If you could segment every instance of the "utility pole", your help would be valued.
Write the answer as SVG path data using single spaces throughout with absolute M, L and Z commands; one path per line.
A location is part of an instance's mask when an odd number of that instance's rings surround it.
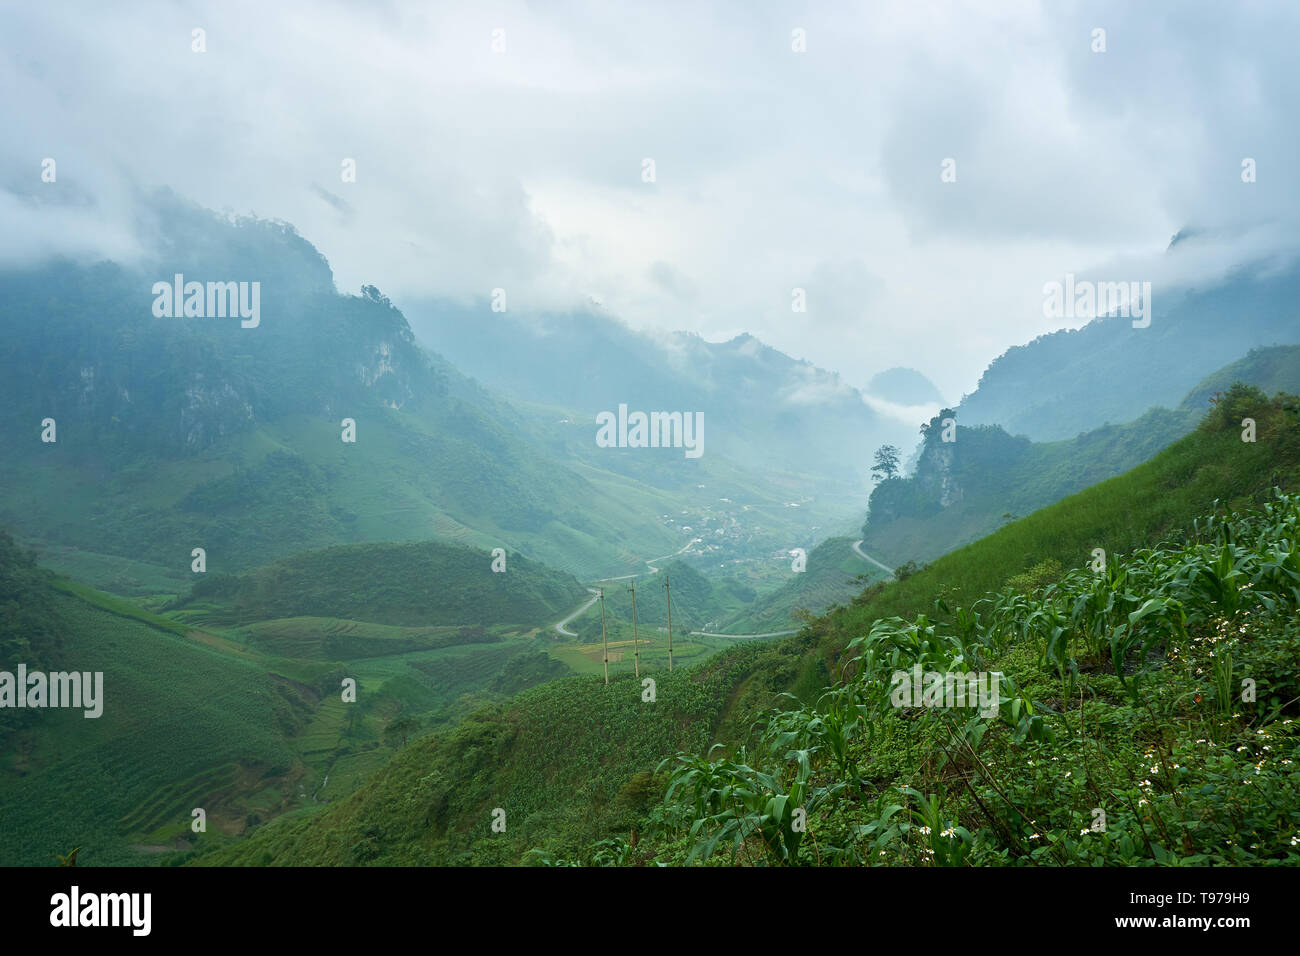
M 609 661 L 608 654 L 606 628 L 605 609 L 603 593 L 603 586 L 600 590 L 600 598 L 602 621 L 602 639 L 604 663 L 605 683 L 607 686 L 609 682 L 608 663 Z
M 634 658 L 635 676 L 639 678 L 639 643 L 637 633 L 637 622 L 635 598 L 635 584 L 633 580 L 631 587 L 632 611 L 634 634 Z
M 666 591 L 668 626 L 668 668 L 671 673 L 673 667 L 672 638 L 671 611 L 671 596 L 669 578 L 668 574 L 665 570 L 664 587 Z

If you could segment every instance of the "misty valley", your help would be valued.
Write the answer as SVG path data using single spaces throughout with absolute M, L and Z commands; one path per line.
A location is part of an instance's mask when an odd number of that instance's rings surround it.
M 455 362 L 504 345 L 446 341 L 456 352 L 442 356 L 377 288 L 339 295 L 308 243 L 283 225 L 227 219 L 161 196 L 187 234 L 205 234 L 214 272 L 258 276 L 266 320 L 242 330 L 201 321 L 198 282 L 183 313 L 141 309 L 132 268 L 61 263 L 4 277 L 6 353 L 16 357 L 6 381 L 4 487 L 5 662 L 18 672 L 93 671 L 95 720 L 33 692 L 1 693 L 5 862 L 39 864 L 76 848 L 81 865 L 223 863 L 520 863 L 603 858 L 689 862 L 802 860 L 801 834 L 866 832 L 837 853 L 917 852 L 905 829 L 870 828 L 872 778 L 911 760 L 881 741 L 961 731 L 968 746 L 1006 736 L 1007 760 L 1021 747 L 1054 747 L 1082 680 L 1120 713 L 1135 684 L 1191 680 L 1204 702 L 1228 692 L 1211 681 L 1133 662 L 1138 645 L 1183 661 L 1206 628 L 1255 614 L 1266 633 L 1296 598 L 1293 550 L 1267 535 L 1229 566 L 1265 603 L 1198 608 L 1175 568 L 1214 547 L 1216 507 L 1289 509 L 1296 468 L 1300 346 L 1266 345 L 1279 329 L 1267 311 L 1234 327 L 1245 353 L 1223 368 L 1220 348 L 1169 355 L 1181 384 L 1117 371 L 1105 392 L 1142 385 L 1124 425 L 1097 419 L 1072 438 L 1037 441 L 970 414 L 983 392 L 1015 387 L 993 363 L 975 394 L 956 407 L 932 406 L 919 432 L 833 390 L 824 404 L 780 398 L 808 368 L 746 338 L 695 349 L 699 366 L 666 360 L 641 380 L 617 378 L 570 404 L 556 402 L 547 370 L 572 344 L 560 325 L 548 340 L 512 332 L 539 371 L 503 384 L 466 377 Z M 781 787 L 801 787 L 802 830 L 756 810 L 751 832 L 720 819 L 702 843 L 682 790 L 745 769 L 706 754 L 713 745 L 767 747 L 758 731 L 808 748 L 809 764 Z M 1118 572 L 1142 580 L 1126 641 L 1089 651 L 1079 607 L 1057 595 L 1107 585 Z M 410 800 L 410 837 L 383 841 L 354 831 L 393 788 Z M 1300 277 L 1289 273 L 1233 280 L 1288 304 Z M 1006 642 L 1055 620 L 1035 664 Z M 1212 319 L 1209 293 L 1181 302 L 1180 323 Z M 667 395 L 687 412 L 642 412 Z M 1286 686 L 1268 685 L 1267 698 L 1285 714 Z M 969 829 L 961 854 L 989 851 Z M 664 346 L 648 337 L 624 345 L 651 353 Z M 586 315 L 584 336 L 610 320 Z M 39 310 L 41 324 L 8 321 Z
M 0 145 L 0 866 L 23 868 L 0 897 L 4 927 L 100 939 L 329 941 L 401 927 L 434 890 L 401 867 L 457 867 L 449 924 L 529 927 L 557 919 L 546 869 L 600 881 L 601 902 L 637 898 L 635 879 L 680 911 L 698 897 L 661 870 L 764 869 L 764 891 L 792 904 L 761 915 L 816 947 L 816 870 L 850 866 L 876 913 L 904 914 L 942 898 L 954 933 L 1030 940 L 1148 928 L 1234 930 L 1285 926 L 1285 880 L 1300 864 L 1300 248 L 1294 4 L 963 3 L 611 5 L 236 3 L 0 6 L 6 133 Z M 748 914 L 755 895 L 711 881 L 709 903 Z M 936 868 L 979 869 L 956 894 Z

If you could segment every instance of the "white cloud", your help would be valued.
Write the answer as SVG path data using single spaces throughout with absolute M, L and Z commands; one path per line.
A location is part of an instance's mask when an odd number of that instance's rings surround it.
M 1295 245 L 1300 193 L 1289 166 L 1299 150 L 1292 109 L 1300 94 L 1292 47 L 1300 10 L 1284 2 L 1224 10 L 1220 4 L 902 3 L 800 6 L 773 3 L 477 5 L 240 2 L 227 5 L 53 3 L 0 9 L 0 81 L 5 138 L 0 143 L 0 262 L 26 261 L 55 250 L 129 257 L 138 250 L 130 213 L 135 196 L 164 185 L 208 207 L 288 220 L 327 256 L 344 291 L 372 282 L 395 299 L 440 296 L 466 302 L 506 287 L 512 311 L 572 308 L 593 297 L 637 329 L 693 329 L 712 342 L 744 330 L 859 384 L 890 364 L 920 368 L 949 396 L 971 390 L 990 358 L 1053 327 L 1042 318 L 1042 284 L 1066 274 L 1131 265 L 1165 281 L 1167 270 L 1216 269 Z M 1191 222 L 1222 238 L 1174 262 L 1162 256 L 1170 235 Z M 59 160 L 58 184 L 38 182 L 42 157 Z M 1242 157 L 1258 160 L 1259 182 L 1240 183 Z M 792 27 L 807 29 L 808 53 L 790 52 Z M 1108 52 L 1091 53 L 1090 30 L 1107 28 Z M 191 53 L 190 30 L 206 28 L 208 53 Z M 357 183 L 339 182 L 342 158 L 357 159 Z M 940 160 L 957 159 L 958 182 L 940 182 Z M 790 311 L 792 288 L 807 289 L 808 313 Z M 506 53 L 491 52 L 491 30 L 506 29 Z M 642 159 L 655 159 L 657 182 L 641 182 Z

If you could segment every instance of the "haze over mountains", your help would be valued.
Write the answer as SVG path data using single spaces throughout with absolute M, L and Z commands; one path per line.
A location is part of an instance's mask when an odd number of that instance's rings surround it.
M 689 333 L 636 332 L 598 309 L 536 315 L 423 300 L 410 304 L 411 322 L 377 288 L 340 296 L 324 258 L 289 226 L 250 219 L 228 221 L 163 192 L 140 208 L 156 238 L 153 255 L 127 265 L 60 262 L 0 275 L 4 344 L 14 366 L 0 393 L 15 413 L 0 426 L 10 442 L 27 441 L 30 424 L 54 418 L 61 440 L 38 456 L 11 456 L 0 468 L 7 494 L 0 521 L 52 549 L 71 548 L 112 566 L 113 558 L 145 562 L 162 578 L 182 579 L 191 547 L 205 547 L 221 571 L 236 572 L 311 548 L 366 541 L 452 540 L 483 549 L 506 547 L 587 579 L 643 571 L 647 559 L 679 552 L 707 567 L 755 561 L 777 574 L 773 556 L 853 531 L 866 509 L 872 455 L 882 443 L 913 452 L 917 426 L 934 414 L 942 396 L 920 371 L 900 367 L 879 372 L 861 392 L 835 374 L 779 353 L 748 334 L 715 344 Z M 1173 409 L 1204 376 L 1256 346 L 1297 340 L 1300 269 L 1264 260 L 1215 284 L 1159 298 L 1148 328 L 1133 328 L 1126 317 L 1106 317 L 1008 349 L 955 410 L 960 428 L 986 424 L 1036 440 L 1063 438 L 1108 423 L 1129 423 L 1160 404 Z M 684 460 L 679 449 L 601 449 L 593 439 L 595 416 L 620 407 L 703 414 L 705 454 Z M 1119 457 L 1073 449 L 1092 464 L 1073 479 L 1026 495 L 1002 473 L 1020 453 L 989 457 L 990 508 L 1015 513 L 1127 468 L 1182 433 L 1164 420 L 1153 420 Z M 258 281 L 262 323 L 247 329 L 234 319 L 157 317 L 153 312 L 153 285 L 178 273 L 199 281 Z M 985 518 L 915 547 L 887 546 L 889 562 L 931 557 L 989 528 Z M 344 418 L 355 421 L 357 445 L 339 443 Z M 1194 235 L 1170 247 L 1171 256 L 1214 238 Z M 880 498 L 878 520 L 900 516 Z
M 676 551 L 708 525 L 710 549 L 722 559 L 811 543 L 814 527 L 850 522 L 867 500 L 866 464 L 872 444 L 900 434 L 902 425 L 878 420 L 855 392 L 833 376 L 746 339 L 715 347 L 691 337 L 676 338 L 677 362 L 612 321 L 579 318 L 559 349 L 547 353 L 523 340 L 508 350 L 514 321 L 488 312 L 474 323 L 494 335 L 485 352 L 501 365 L 490 384 L 512 386 L 513 403 L 468 378 L 437 352 L 419 348 L 402 314 L 373 286 L 357 297 L 337 294 L 326 261 L 288 226 L 252 220 L 229 222 L 165 194 L 148 207 L 159 231 L 157 258 L 129 265 L 60 262 L 0 276 L 4 347 L 14 366 L 0 393 L 16 412 L 2 423 L 7 440 L 26 442 L 30 424 L 55 419 L 59 443 L 5 461 L 0 476 L 9 490 L 0 519 L 38 540 L 175 567 L 193 546 L 205 546 L 221 570 L 236 571 L 305 549 L 355 541 L 447 538 L 485 548 L 507 546 L 588 577 L 639 569 L 646 558 Z M 598 449 L 593 413 L 622 403 L 634 409 L 704 412 L 704 456 L 683 462 L 681 449 Z M 261 325 L 245 329 L 237 319 L 158 317 L 151 312 L 154 283 L 180 273 L 188 280 L 260 282 Z M 355 421 L 356 445 L 339 442 L 344 418 Z
M 490 312 L 486 304 L 470 309 L 443 302 L 418 301 L 405 307 L 416 335 L 475 379 L 513 399 L 573 410 L 586 416 L 627 403 L 632 407 L 659 407 L 666 401 L 705 412 L 714 449 L 745 467 L 782 473 L 816 487 L 824 481 L 842 481 L 847 489 L 866 480 L 873 449 L 880 443 L 902 441 L 914 428 L 873 411 L 859 390 L 836 374 L 791 358 L 745 333 L 727 342 L 711 343 L 692 333 L 647 333 L 632 330 L 612 316 L 596 311 L 538 315 Z
M 290 920 L 296 946 L 430 921 L 426 881 L 398 872 L 268 873 L 275 866 L 774 867 L 872 868 L 871 903 L 900 915 L 953 899 L 1032 939 L 1060 931 L 1063 899 L 1089 901 L 1071 925 L 1264 924 L 1282 892 L 1238 895 L 1233 867 L 1300 868 L 1300 188 L 1296 3 L 942 0 L 842 3 L 599 4 L 140 0 L 134 4 L 0 4 L 0 619 L 0 866 L 50 867 L 16 882 L 5 930 L 116 920 L 155 889 L 158 936 L 254 939 Z M 1179 866 L 1179 891 L 1204 890 L 1195 921 L 1146 888 L 1116 899 L 1115 867 Z M 536 871 L 505 902 L 520 927 L 556 919 Z M 965 879 L 960 897 L 929 884 L 932 867 L 998 869 L 1007 879 Z M 501 900 L 460 881 L 492 922 Z M 1064 893 L 1048 872 L 1063 866 L 1087 884 Z M 453 890 L 451 923 L 478 922 Z
M 1042 441 L 1067 438 L 1103 424 L 1123 424 L 1155 406 L 1174 408 L 1198 381 L 1255 347 L 1296 343 L 1300 328 L 1300 264 L 1294 253 L 1260 258 L 1237 267 L 1222 281 L 1203 281 L 1156 288 L 1149 327 L 1135 328 L 1130 317 L 1104 315 L 1073 330 L 1058 331 L 1009 349 L 989 365 L 974 393 L 964 396 L 958 408 L 963 424 L 999 424 L 1010 433 Z M 1171 259 L 1212 251 L 1221 237 L 1197 233 L 1171 244 L 1164 257 Z

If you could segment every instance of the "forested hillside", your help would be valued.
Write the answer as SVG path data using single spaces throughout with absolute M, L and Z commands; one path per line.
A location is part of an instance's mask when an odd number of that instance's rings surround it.
M 801 458 L 764 473 L 737 466 L 721 449 L 764 445 L 764 436 L 710 414 L 701 458 L 684 458 L 682 450 L 597 448 L 594 415 L 515 407 L 417 344 L 404 315 L 373 285 L 352 296 L 336 291 L 330 267 L 316 249 L 285 223 L 218 216 L 164 192 L 141 207 L 160 237 L 152 257 L 129 263 L 50 260 L 38 268 L 0 271 L 0 349 L 12 362 L 0 382 L 0 436 L 13 452 L 0 460 L 0 525 L 48 553 L 68 573 L 94 572 L 98 581 L 167 580 L 186 571 L 193 548 L 204 548 L 212 571 L 235 573 L 310 549 L 360 542 L 444 539 L 483 549 L 503 547 L 584 577 L 640 571 L 646 558 L 672 552 L 689 540 L 665 515 L 728 521 L 732 534 L 712 547 L 738 553 L 781 546 L 823 515 L 847 516 L 864 493 L 856 472 L 828 482 L 838 493 L 801 494 L 802 512 L 789 508 L 791 475 L 812 476 L 819 470 Z M 245 328 L 240 317 L 182 319 L 155 314 L 153 288 L 178 274 L 199 283 L 240 279 L 260 287 L 258 324 Z M 767 348 L 766 363 L 824 376 Z M 648 408 L 664 408 L 666 391 L 635 395 Z M 592 370 L 575 365 L 562 380 L 585 379 Z M 860 418 L 861 403 L 840 402 Z
M 1237 381 L 1273 392 L 1300 393 L 1300 346 L 1260 348 L 1199 382 L 1173 409 L 1155 408 L 1127 424 L 1100 427 L 1063 441 L 1035 442 L 994 425 L 966 426 L 963 409 L 942 412 L 925 427 L 913 474 L 883 481 L 873 490 L 869 515 L 863 528 L 864 548 L 892 565 L 928 560 L 989 533 L 1007 522 L 1137 465 L 1195 428 L 1209 407 Z M 957 424 L 951 441 L 945 441 L 942 420 L 951 415 Z

